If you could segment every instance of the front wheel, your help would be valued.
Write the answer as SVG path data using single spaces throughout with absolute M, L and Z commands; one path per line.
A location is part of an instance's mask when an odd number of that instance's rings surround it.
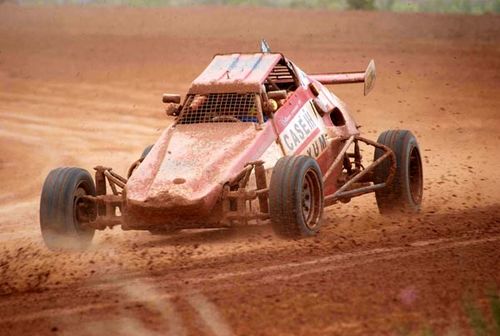
M 96 192 L 93 180 L 89 173 L 85 170 L 79 168 L 69 167 L 55 169 L 51 171 L 45 180 L 42 191 L 40 203 L 40 225 L 43 238 L 47 247 L 52 250 L 84 250 L 89 246 L 93 238 L 95 230 L 84 226 L 83 222 L 87 222 L 95 215 L 95 211 L 90 203 L 82 197 L 86 195 L 91 195 L 95 196 Z
M 321 171 L 316 161 L 310 156 L 286 156 L 279 159 L 274 168 L 271 178 L 269 190 L 269 195 L 270 217 L 273 229 L 280 236 L 291 238 L 297 238 L 311 236 L 315 235 L 319 230 L 321 226 L 321 219 L 324 205 L 323 184 Z
M 396 172 L 392 184 L 383 189 L 377 190 L 375 194 L 380 214 L 406 213 L 407 214 L 416 213 L 420 211 L 423 193 L 423 171 L 421 157 L 418 144 L 414 135 L 409 130 L 390 130 L 382 133 L 379 137 L 377 142 L 386 146 L 393 150 L 396 157 Z M 390 164 L 390 160 L 385 160 L 374 169 L 374 179 L 375 183 L 381 183 L 385 181 L 389 170 Z M 375 160 L 384 154 L 384 150 L 376 149 L 374 155 Z

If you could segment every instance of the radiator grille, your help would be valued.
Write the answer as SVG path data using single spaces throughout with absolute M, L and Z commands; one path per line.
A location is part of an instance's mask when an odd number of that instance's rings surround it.
M 293 84 L 293 77 L 288 67 L 284 65 L 276 65 L 271 72 L 268 77 L 270 79 L 275 83 L 277 84 L 282 83 L 288 83 L 292 82 Z
M 216 93 L 218 94 L 195 95 L 188 95 L 181 111 L 178 122 L 180 124 L 209 123 L 242 121 L 243 122 L 257 122 L 257 111 L 255 103 L 255 94 L 251 93 L 240 94 L 238 93 Z

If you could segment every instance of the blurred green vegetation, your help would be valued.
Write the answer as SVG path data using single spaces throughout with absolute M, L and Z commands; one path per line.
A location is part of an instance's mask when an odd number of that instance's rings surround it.
M 344 10 L 348 9 L 355 10 L 381 10 L 386 11 L 409 12 L 468 13 L 472 14 L 493 13 L 500 13 L 500 0 L 5 0 L 8 2 L 16 2 L 22 4 L 78 4 L 119 5 L 149 7 L 172 6 L 213 5 L 258 6 L 295 8 L 316 8 L 323 9 Z
M 359 10 L 371 10 L 375 9 L 375 1 L 373 0 L 346 0 L 348 8 L 350 9 Z
M 487 297 L 489 312 L 486 311 L 479 308 L 478 304 L 468 294 L 465 298 L 463 304 L 464 310 L 469 320 L 469 324 L 475 336 L 487 336 L 500 335 L 500 299 L 498 291 L 494 288 L 488 290 Z
M 463 305 L 463 310 L 468 321 L 468 328 L 462 329 L 455 325 L 442 335 L 451 335 L 460 336 L 464 335 L 485 336 L 500 336 L 500 297 L 498 291 L 495 286 L 486 291 L 486 296 L 480 299 L 474 298 L 469 292 L 464 295 Z M 441 335 L 437 332 L 433 328 L 427 325 L 423 328 L 412 331 L 408 326 L 403 325 L 398 328 L 396 334 L 403 336 L 430 336 Z

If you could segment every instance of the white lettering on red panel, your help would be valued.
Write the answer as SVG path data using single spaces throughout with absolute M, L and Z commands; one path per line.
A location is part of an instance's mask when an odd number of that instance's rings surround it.
M 314 107 L 311 99 L 308 102 L 304 104 L 288 123 L 279 136 L 287 155 L 308 155 L 316 158 L 326 149 L 327 145 L 326 130 L 323 121 Z

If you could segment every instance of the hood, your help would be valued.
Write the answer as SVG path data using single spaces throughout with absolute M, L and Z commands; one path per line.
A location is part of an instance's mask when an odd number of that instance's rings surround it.
M 219 197 L 223 184 L 242 170 L 245 163 L 259 158 L 275 138 L 273 134 L 271 125 L 264 125 L 263 130 L 257 130 L 253 123 L 239 123 L 212 123 L 175 125 L 164 131 L 148 155 L 127 182 L 126 190 L 127 200 L 134 202 L 145 202 L 145 206 L 162 207 L 194 205 L 202 200 L 206 204 L 207 199 Z
M 262 85 L 273 68 L 283 58 L 282 54 L 268 53 L 243 54 L 235 53 L 234 54 L 216 55 L 206 69 L 193 81 L 189 90 L 189 94 L 199 94 L 232 92 L 241 93 L 245 93 L 252 92 L 256 93 L 260 92 Z

